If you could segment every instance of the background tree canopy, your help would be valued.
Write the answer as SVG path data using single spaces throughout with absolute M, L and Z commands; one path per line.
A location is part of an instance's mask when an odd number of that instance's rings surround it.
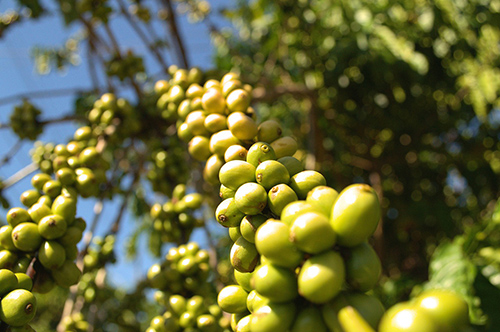
M 43 76 L 55 71 L 85 70 L 88 88 L 52 90 L 11 96 L 6 85 L 0 101 L 16 114 L 33 112 L 31 128 L 15 116 L 2 118 L 2 128 L 10 127 L 20 139 L 11 151 L 7 150 L 2 167 L 8 166 L 18 148 L 27 141 L 36 141 L 47 126 L 62 122 L 85 123 L 94 104 L 106 91 L 128 99 L 135 112 L 118 141 L 108 143 L 113 190 L 96 196 L 95 207 L 110 202 L 116 213 L 102 237 L 128 230 L 126 246 L 115 246 L 113 255 L 108 256 L 80 282 L 79 290 L 72 289 L 64 310 L 60 288 L 42 298 L 37 330 L 54 330 L 63 316 L 72 310 L 89 318 L 92 331 L 145 331 L 152 317 L 161 311 L 150 295 L 148 282 L 139 282 L 135 290 L 126 292 L 105 278 L 105 268 L 113 264 L 112 256 L 139 255 L 141 237 L 146 239 L 152 257 L 161 257 L 173 246 L 198 238 L 219 255 L 216 278 L 211 280 L 214 288 L 232 282 L 232 268 L 226 260 L 231 242 L 213 219 L 219 188 L 203 182 L 203 166 L 188 157 L 186 144 L 177 138 L 174 112 L 167 103 L 162 104 L 155 81 L 173 76 L 176 68 L 202 67 L 207 78 L 218 78 L 232 70 L 253 87 L 252 98 L 258 121 L 278 119 L 287 134 L 294 136 L 299 144 L 298 159 L 324 175 L 329 185 L 339 191 L 352 183 L 368 183 L 378 192 L 383 214 L 372 243 L 382 261 L 383 277 L 375 292 L 387 307 L 425 289 L 444 285 L 461 293 L 470 304 L 471 318 L 478 331 L 494 331 L 500 322 L 497 314 L 500 288 L 500 112 L 500 0 L 448 0 L 350 1 L 262 0 L 222 3 L 200 0 L 157 1 L 121 0 L 19 0 L 10 2 L 0 17 L 0 38 L 6 38 L 11 32 L 32 22 L 59 20 L 65 40 L 58 47 L 33 45 L 31 53 L 35 70 Z M 174 187 L 186 182 L 189 190 L 203 192 L 207 206 L 193 215 L 194 219 L 206 219 L 204 232 L 182 234 L 177 240 L 162 238 L 156 230 L 150 210 L 157 200 L 164 203 L 175 198 Z M 71 98 L 73 110 L 48 120 L 40 120 L 50 109 L 37 110 L 38 99 L 59 96 Z M 192 44 L 198 36 L 186 36 L 189 23 L 210 36 L 214 54 L 209 64 L 196 58 L 202 50 Z M 5 211 L 18 204 L 8 193 L 16 177 L 5 179 L 2 195 Z M 50 146 L 39 143 L 32 156 L 36 166 L 43 170 L 44 155 L 50 154 Z M 97 222 L 90 208 L 84 216 L 93 231 Z M 142 44 L 126 45 L 127 36 L 134 34 Z M 84 247 L 89 247 L 93 232 L 89 232 Z M 102 238 L 96 245 L 105 246 Z

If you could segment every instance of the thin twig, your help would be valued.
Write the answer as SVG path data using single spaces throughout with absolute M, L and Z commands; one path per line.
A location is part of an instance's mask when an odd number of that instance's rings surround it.
M 64 122 L 79 120 L 84 120 L 84 117 L 77 115 L 71 114 L 69 115 L 64 115 L 60 117 L 56 118 L 39 121 L 38 123 L 43 126 L 46 125 Z M 0 123 L 0 129 L 4 129 L 12 127 L 10 123 Z
M 13 157 L 19 150 L 24 140 L 18 139 L 16 143 L 12 146 L 2 159 L 0 162 L 0 167 L 1 167 L 10 162 L 10 161 Z
M 119 227 L 121 222 L 123 218 L 123 215 L 127 206 L 129 197 L 131 195 L 139 181 L 139 177 L 140 172 L 139 168 L 135 173 L 134 178 L 129 188 L 123 197 L 123 200 L 118 213 L 112 226 L 109 233 L 111 234 L 115 234 L 119 231 Z
M 122 13 L 127 21 L 131 26 L 137 34 L 141 40 L 150 50 L 156 58 L 164 73 L 168 73 L 168 68 L 157 48 L 153 46 L 153 45 L 148 39 L 147 35 L 142 31 L 138 25 L 133 19 L 127 10 L 122 0 L 118 0 L 119 5 Z
M 100 93 L 99 82 L 97 73 L 95 65 L 93 61 L 92 60 L 93 56 L 92 55 L 92 50 L 94 46 L 90 40 L 89 38 L 88 42 L 87 55 L 87 64 L 89 71 L 89 75 L 92 82 L 93 88 L 93 89 L 96 93 Z
M 178 54 L 179 60 L 183 67 L 184 68 L 189 68 L 189 63 L 187 57 L 186 50 L 178 28 L 176 18 L 175 11 L 170 0 L 162 0 L 170 14 L 168 21 L 169 27 L 173 35 L 177 45 L 176 49 Z
M 38 169 L 38 165 L 35 163 L 31 163 L 20 170 L 11 176 L 3 182 L 3 186 L 2 189 L 4 189 L 8 188 L 32 173 Z
M 101 198 L 94 204 L 94 216 L 92 221 L 90 225 L 90 229 L 86 233 L 82 243 L 84 243 L 83 248 L 79 253 L 77 261 L 77 266 L 83 269 L 83 257 L 86 255 L 96 229 L 99 219 L 102 214 L 103 208 L 103 199 Z
M 9 104 L 21 99 L 37 99 L 58 97 L 62 97 L 73 94 L 83 92 L 89 89 L 73 87 L 75 88 L 66 88 L 58 89 L 44 90 L 34 91 L 16 94 L 0 98 L 0 105 Z

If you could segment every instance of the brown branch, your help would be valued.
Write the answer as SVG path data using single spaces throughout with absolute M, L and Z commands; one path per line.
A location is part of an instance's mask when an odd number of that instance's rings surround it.
M 83 92 L 87 90 L 83 88 L 78 88 L 68 88 L 48 90 L 44 90 L 34 91 L 16 94 L 0 98 L 0 105 L 9 104 L 21 99 L 33 99 L 37 98 L 37 99 L 57 97 L 63 97 L 71 94 Z
M 9 150 L 5 155 L 0 162 L 0 167 L 1 167 L 10 162 L 10 161 L 19 150 L 23 142 L 23 140 L 19 139 L 17 141 Z
M 97 71 L 93 61 L 92 60 L 92 49 L 94 49 L 94 46 L 90 39 L 88 40 L 87 57 L 87 64 L 91 81 L 92 81 L 93 89 L 96 93 L 100 93 L 99 83 Z
M 3 190 L 10 187 L 11 186 L 23 179 L 38 169 L 38 165 L 34 163 L 31 163 L 14 174 L 8 178 L 3 182 Z
M 91 23 L 89 22 L 80 14 L 78 17 L 81 22 L 83 23 L 86 28 L 88 33 L 89 33 L 89 41 L 91 41 L 95 48 L 94 40 L 95 41 L 96 41 L 100 44 L 101 44 L 104 49 L 109 53 L 111 53 L 111 49 L 109 47 L 107 43 L 103 42 L 102 38 L 96 33 Z
M 61 117 L 45 120 L 39 121 L 38 123 L 43 126 L 46 125 L 64 122 L 79 120 L 84 120 L 84 117 L 78 116 L 79 115 L 68 114 L 70 115 L 65 115 Z M 0 129 L 10 128 L 12 124 L 6 123 L 0 123 Z
M 168 73 L 168 65 L 164 62 L 163 58 L 156 47 L 149 41 L 147 35 L 142 31 L 137 23 L 133 19 L 127 10 L 122 0 L 118 0 L 119 5 L 122 13 L 127 21 L 131 26 L 137 34 L 141 40 L 150 50 L 154 55 L 159 64 L 164 72 L 164 73 Z
M 105 25 L 104 23 L 104 28 L 107 34 L 111 41 L 116 56 L 121 60 L 123 59 L 121 51 L 117 40 L 113 32 L 107 23 Z M 138 98 L 141 99 L 142 93 L 142 92 L 138 84 L 135 80 L 132 74 L 130 77 L 129 75 L 130 81 L 132 86 L 135 91 Z
M 173 34 L 177 46 L 176 49 L 179 60 L 183 68 L 189 68 L 189 63 L 187 57 L 185 48 L 184 43 L 180 35 L 180 31 L 179 31 L 176 18 L 175 11 L 172 5 L 171 0 L 162 0 L 166 7 L 170 15 L 168 19 L 168 24 L 172 34 Z
M 83 258 L 86 254 L 87 252 L 96 229 L 97 225 L 99 219 L 102 214 L 103 206 L 103 199 L 101 198 L 95 203 L 94 208 L 94 216 L 89 230 L 87 231 L 83 240 L 84 245 L 82 250 L 79 253 L 77 261 L 77 266 L 78 266 L 83 269 Z

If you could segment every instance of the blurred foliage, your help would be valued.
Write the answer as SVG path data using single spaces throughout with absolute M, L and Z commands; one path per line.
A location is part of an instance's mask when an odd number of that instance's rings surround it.
M 243 73 L 247 81 L 255 86 L 255 97 L 260 100 L 259 111 L 262 118 L 281 116 L 285 128 L 296 128 L 293 132 L 309 155 L 306 159 L 326 176 L 329 184 L 340 189 L 353 182 L 368 182 L 380 193 L 385 214 L 383 229 L 375 240 L 387 273 L 391 278 L 405 280 L 404 274 L 421 281 L 427 278 L 427 257 L 442 238 L 460 234 L 464 228 L 476 222 L 482 212 L 499 194 L 500 175 L 499 110 L 500 73 L 499 69 L 500 1 L 383 1 L 277 1 L 259 0 L 250 2 L 239 1 L 237 7 L 224 13 L 238 29 L 213 36 L 217 48 L 216 67 L 225 70 L 232 69 Z

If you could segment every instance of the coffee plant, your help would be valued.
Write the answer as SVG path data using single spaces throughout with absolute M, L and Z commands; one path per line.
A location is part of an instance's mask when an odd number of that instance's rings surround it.
M 88 70 L 91 87 L 29 92 L 0 98 L 0 107 L 11 107 L 0 128 L 17 142 L 6 148 L 0 167 L 6 171 L 29 143 L 29 165 L 1 181 L 0 197 L 4 209 L 0 232 L 0 332 L 38 331 L 77 332 L 481 332 L 498 331 L 500 290 L 499 81 L 499 1 L 373 1 L 343 2 L 267 0 L 217 4 L 203 0 L 122 1 L 12 1 L 13 8 L 0 15 L 0 38 L 7 38 L 25 25 L 60 17 L 66 40 L 62 47 L 35 47 L 32 53 L 37 73 L 45 75 L 79 66 Z M 187 45 L 204 36 L 185 37 L 181 29 L 194 26 L 211 35 L 215 56 L 209 63 L 191 65 L 198 52 Z M 42 98 L 73 97 L 71 112 L 50 118 Z M 118 267 L 127 258 L 133 262 L 133 276 Z M 136 35 L 140 45 L 126 46 L 129 32 Z M 116 280 L 117 276 L 133 285 L 125 290 Z M 21 186 L 19 198 L 10 194 Z

